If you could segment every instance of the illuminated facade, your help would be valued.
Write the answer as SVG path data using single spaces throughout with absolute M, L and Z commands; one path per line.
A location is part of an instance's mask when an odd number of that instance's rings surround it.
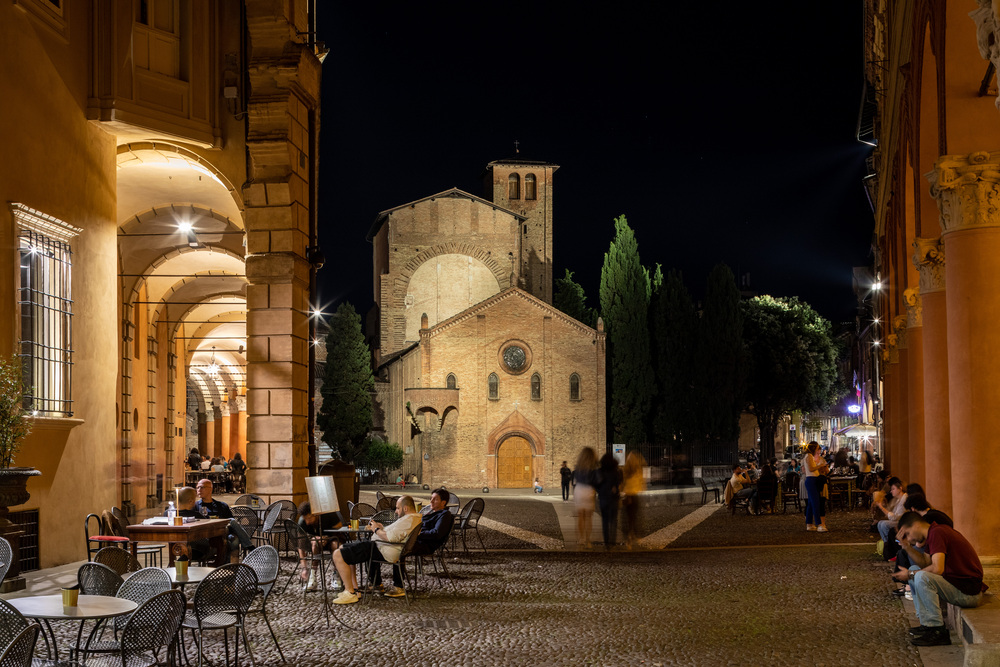
M 875 214 L 876 258 L 873 295 L 878 334 L 872 344 L 881 346 L 882 418 L 885 454 L 889 468 L 906 481 L 922 483 L 932 504 L 952 515 L 957 528 L 970 539 L 986 562 L 1000 558 L 1000 515 L 992 510 L 996 501 L 996 487 L 982 469 L 997 453 L 1000 437 L 988 417 L 1000 406 L 1000 326 L 1000 289 L 1000 206 L 1000 114 L 997 107 L 996 65 L 1000 64 L 1000 3 L 990 0 L 938 3 L 913 0 L 895 3 L 873 0 L 866 2 L 866 88 L 858 137 L 874 146 L 867 183 Z
M 0 352 L 20 354 L 33 391 L 34 431 L 16 463 L 42 472 L 28 483 L 32 498 L 24 508 L 39 508 L 42 567 L 83 558 L 83 515 L 119 505 L 128 509 L 154 507 L 183 479 L 183 461 L 192 446 L 209 455 L 243 453 L 251 467 L 247 485 L 266 498 L 302 498 L 307 467 L 309 296 L 315 270 L 308 260 L 315 243 L 315 202 L 321 49 L 314 39 L 314 2 L 139 0 L 134 2 L 15 0 L 0 8 L 2 131 L 5 159 L 0 166 L 0 197 L 6 202 L 0 217 L 0 312 L 9 314 L 0 330 Z

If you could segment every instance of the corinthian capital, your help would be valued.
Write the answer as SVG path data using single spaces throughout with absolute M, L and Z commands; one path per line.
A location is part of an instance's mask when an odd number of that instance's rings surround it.
M 888 364 L 890 364 L 898 362 L 898 335 L 893 333 L 886 336 L 886 343 L 883 349 L 882 354 L 883 361 Z
M 912 260 L 919 273 L 920 292 L 923 294 L 944 291 L 945 287 L 945 248 L 940 238 L 918 238 L 913 241 L 914 252 Z
M 891 345 L 898 349 L 906 349 L 907 315 L 898 315 L 893 318 L 891 327 L 893 332 L 889 337 Z
M 981 151 L 964 156 L 942 156 L 935 164 L 934 170 L 925 175 L 931 184 L 930 192 L 937 201 L 943 234 L 965 229 L 1000 227 L 1000 154 Z
M 247 401 L 246 396 L 238 396 L 233 399 L 235 409 L 238 412 L 246 412 L 246 407 Z
M 922 312 L 921 293 L 919 289 L 913 288 L 909 288 L 904 291 L 904 299 L 907 305 L 906 314 L 906 325 L 907 329 L 922 327 Z

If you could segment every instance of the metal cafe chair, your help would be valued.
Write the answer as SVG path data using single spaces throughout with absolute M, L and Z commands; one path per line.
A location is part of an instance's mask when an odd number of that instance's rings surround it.
M 207 631 L 224 631 L 226 664 L 229 662 L 228 628 L 235 628 L 235 663 L 239 664 L 239 643 L 241 635 L 252 664 L 256 664 L 244 628 L 244 619 L 258 590 L 257 574 L 250 566 L 240 563 L 221 566 L 211 572 L 199 585 L 195 593 L 192 609 L 183 620 L 181 626 L 191 631 L 196 637 L 199 667 L 204 659 L 203 633 Z
M 128 537 L 120 537 L 112 533 L 109 526 L 104 524 L 100 515 L 93 513 L 89 513 L 85 520 L 85 535 L 88 558 L 88 561 L 92 560 L 92 555 L 105 546 L 111 545 L 122 547 L 127 547 L 128 541 Z M 92 534 L 91 519 L 96 520 L 96 533 Z
M 368 566 L 369 573 L 372 567 L 381 567 L 382 563 L 391 564 L 395 575 L 397 571 L 404 585 L 403 591 L 408 606 L 410 602 L 410 592 L 408 588 L 412 589 L 406 576 L 403 567 L 404 560 L 413 550 L 422 525 L 418 523 L 411 531 L 403 545 L 398 559 L 391 561 L 385 559 L 378 548 L 372 548 Z M 366 602 L 374 592 L 366 585 L 363 589 L 363 595 Z M 372 541 L 378 544 L 395 544 L 372 537 Z
M 81 595 L 92 595 L 115 596 L 123 583 L 122 577 L 111 568 L 103 564 L 90 562 L 82 564 L 78 570 L 77 577 Z
M 32 663 L 34 650 L 40 627 L 36 624 L 32 624 L 21 630 L 6 647 L 0 655 L 0 667 L 30 667 Z
M 244 506 L 236 505 L 230 508 L 234 517 L 247 534 L 254 542 L 259 544 L 263 542 L 262 537 L 258 534 L 261 524 L 260 518 L 255 510 L 250 507 Z
M 30 625 L 29 623 L 19 611 L 5 600 L 0 599 L 0 647 L 4 647 L 10 645 L 19 634 Z
M 154 567 L 149 567 L 134 572 L 125 580 L 116 593 L 116 597 L 132 601 L 140 606 L 158 594 L 172 590 L 172 583 L 170 577 L 164 570 Z M 79 652 L 84 653 L 116 653 L 121 651 L 121 644 L 116 637 L 123 631 L 132 614 L 127 614 L 113 618 L 113 625 L 115 636 L 114 640 L 100 641 L 94 641 L 94 635 L 98 626 L 92 632 L 85 646 Z
M 186 609 L 185 595 L 180 590 L 169 590 L 158 593 L 144 602 L 129 616 L 122 629 L 119 654 L 122 667 L 143 667 L 162 664 L 159 653 L 167 646 L 166 663 L 173 664 L 169 657 Z
M 260 613 L 263 617 L 282 662 L 286 662 L 277 639 L 267 615 L 266 605 L 277 578 L 280 564 L 278 551 L 272 545 L 264 545 L 255 549 L 245 557 L 243 564 L 253 568 L 258 578 L 258 590 L 261 601 L 259 607 L 252 607 L 248 610 L 248 614 Z
M 480 542 L 485 554 L 486 550 L 485 544 L 478 530 L 478 524 L 485 507 L 485 501 L 481 498 L 474 498 L 465 505 L 457 521 L 455 528 L 460 532 L 463 544 L 463 549 L 466 554 L 469 552 L 466 540 L 466 533 L 471 530 L 475 531 L 476 535 Z
M 0 581 L 2 581 L 6 576 L 13 559 L 12 549 L 10 543 L 4 538 L 0 537 Z
M 94 555 L 93 562 L 102 564 L 109 567 L 123 577 L 127 573 L 139 571 L 142 567 L 136 558 L 128 550 L 115 547 L 103 547 Z

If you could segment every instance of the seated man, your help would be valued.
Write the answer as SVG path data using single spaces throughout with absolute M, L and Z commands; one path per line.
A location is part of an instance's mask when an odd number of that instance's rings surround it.
M 744 499 L 751 500 L 756 490 L 750 484 L 752 483 L 741 465 L 737 463 L 733 467 L 733 473 L 729 481 L 727 492 L 727 504 L 731 505 L 733 501 Z
M 196 489 L 199 499 L 195 504 L 196 515 L 204 518 L 209 517 L 230 519 L 228 543 L 230 553 L 238 557 L 240 546 L 245 554 L 255 548 L 251 539 L 243 527 L 234 518 L 228 504 L 223 501 L 213 498 L 213 481 L 206 479 L 202 479 L 197 482 Z
M 351 542 L 337 549 L 333 555 L 334 564 L 344 585 L 344 591 L 340 593 L 334 601 L 335 604 L 349 604 L 358 602 L 356 591 L 356 565 L 368 562 L 371 558 L 373 549 L 377 547 L 382 558 L 393 563 L 399 559 L 403 544 L 413 529 L 420 525 L 421 517 L 416 512 L 415 504 L 411 496 L 405 495 L 397 499 L 395 511 L 398 519 L 389 526 L 384 526 L 377 522 L 371 522 L 367 525 L 373 532 L 373 540 Z M 369 585 L 374 587 L 380 584 L 381 568 L 373 566 L 369 573 Z M 382 541 L 375 543 L 374 538 Z
M 177 543 L 172 547 L 177 555 L 185 555 L 194 560 L 206 560 L 216 553 L 207 538 L 191 541 L 186 544 Z M 200 510 L 196 508 L 197 491 L 191 487 L 183 487 L 177 491 L 177 515 L 182 517 L 201 518 Z
M 910 629 L 911 643 L 917 646 L 950 645 L 950 634 L 943 622 L 939 598 L 963 608 L 977 608 L 987 587 L 983 582 L 983 569 L 979 558 L 971 544 L 957 531 L 945 525 L 929 522 L 915 512 L 907 512 L 900 517 L 897 527 L 897 538 L 913 563 L 908 572 L 899 572 L 892 575 L 899 581 L 909 581 L 913 592 L 914 603 L 920 626 Z M 914 546 L 922 546 L 926 553 L 917 550 Z
M 446 507 L 451 497 L 449 492 L 443 488 L 438 488 L 432 492 L 430 500 L 430 511 L 422 516 L 422 526 L 412 553 L 416 556 L 431 554 L 443 545 L 450 535 L 454 522 L 454 514 Z M 401 575 L 405 575 L 405 564 L 401 564 L 399 571 L 394 568 L 393 573 L 393 587 L 383 591 L 384 595 L 390 597 L 400 597 L 406 595 L 402 589 L 403 582 Z
M 907 496 L 903 489 L 903 482 L 897 477 L 893 477 L 888 480 L 891 495 L 882 502 L 872 505 L 885 514 L 886 518 L 877 522 L 877 528 L 883 543 L 888 543 L 900 517 L 904 512 L 904 506 Z
M 340 512 L 333 512 L 321 514 L 312 513 L 310 501 L 305 501 L 299 505 L 298 511 L 299 515 L 298 524 L 304 532 L 311 536 L 311 550 L 313 555 L 321 554 L 324 549 L 333 549 L 333 544 L 332 538 L 324 534 L 324 530 L 340 528 L 344 525 Z M 301 548 L 299 552 L 301 569 L 300 576 L 304 591 L 316 591 L 318 572 L 318 565 L 305 559 L 307 555 Z M 339 588 L 339 586 L 331 586 L 331 588 Z
M 904 506 L 905 511 L 914 511 L 924 518 L 926 522 L 954 527 L 952 519 L 944 512 L 931 508 L 922 492 L 908 493 Z M 897 552 L 895 571 L 906 572 L 912 564 L 907 551 L 904 549 Z M 892 593 L 894 595 L 912 600 L 912 592 L 908 584 Z M 918 550 L 925 552 L 922 548 L 915 546 Z

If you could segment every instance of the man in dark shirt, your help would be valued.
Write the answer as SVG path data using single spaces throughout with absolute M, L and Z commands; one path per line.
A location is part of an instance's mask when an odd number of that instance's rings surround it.
M 239 554 L 239 546 L 246 552 L 251 551 L 254 547 L 251 539 L 239 522 L 234 519 L 232 512 L 227 503 L 213 498 L 213 482 L 208 479 L 202 479 L 197 482 L 196 488 L 199 499 L 195 504 L 195 510 L 198 516 L 205 518 L 222 518 L 230 520 L 228 544 L 231 554 Z
M 929 523 L 936 523 L 948 526 L 953 528 L 953 522 L 949 516 L 940 510 L 932 509 L 922 492 L 908 493 L 903 507 L 907 511 L 914 511 L 921 515 Z M 896 571 L 906 572 L 912 564 L 907 551 L 902 549 L 897 552 L 896 561 Z M 908 585 L 893 592 L 896 597 L 903 597 L 912 600 L 912 594 Z M 913 547 L 923 552 L 923 548 Z
M 899 581 L 909 580 L 920 625 L 910 630 L 912 644 L 919 646 L 947 645 L 951 643 L 948 629 L 944 626 L 940 608 L 940 598 L 963 608 L 973 608 L 979 605 L 986 586 L 983 582 L 983 570 L 980 560 L 973 547 L 961 533 L 946 525 L 930 523 L 916 512 L 910 511 L 901 517 L 897 526 L 897 538 L 913 563 L 908 572 L 892 575 Z M 913 549 L 914 545 L 924 546 L 926 553 Z
M 454 516 L 447 507 L 451 495 L 445 488 L 438 488 L 432 492 L 430 500 L 430 511 L 422 515 L 422 527 L 411 555 L 429 555 L 442 546 L 447 540 L 450 535 L 454 522 Z M 384 592 L 385 596 L 396 597 L 404 595 L 402 588 L 402 577 L 400 573 L 405 564 L 401 562 L 399 569 L 393 568 L 393 580 L 394 588 Z
M 568 466 L 568 461 L 563 461 L 560 471 L 561 478 L 562 498 L 564 502 L 569 500 L 570 486 L 573 475 L 572 471 Z

